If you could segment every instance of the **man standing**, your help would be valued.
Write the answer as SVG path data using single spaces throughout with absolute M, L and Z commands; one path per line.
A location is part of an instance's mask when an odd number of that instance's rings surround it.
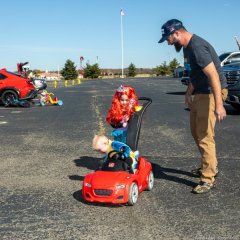
M 223 103 L 227 96 L 228 91 L 226 79 L 221 69 L 220 61 L 213 47 L 205 40 L 196 35 L 191 33 L 186 30 L 181 21 L 173 19 L 166 22 L 162 27 L 162 37 L 159 42 L 160 43 L 167 41 L 169 45 L 174 45 L 177 52 L 179 52 L 183 46 L 184 52 L 184 56 L 187 58 L 191 68 L 190 83 L 186 92 L 185 101 L 190 109 L 190 125 L 192 135 L 199 149 L 201 156 L 201 168 L 191 171 L 200 177 L 200 182 L 193 190 L 194 193 L 204 193 L 209 191 L 214 185 L 216 175 L 218 171 L 217 166 L 216 150 L 214 136 L 214 132 L 216 120 L 221 121 L 226 117 L 226 112 Z

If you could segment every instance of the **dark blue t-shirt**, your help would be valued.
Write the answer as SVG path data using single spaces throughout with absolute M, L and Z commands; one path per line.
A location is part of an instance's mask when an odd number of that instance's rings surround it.
M 220 60 L 213 47 L 205 40 L 198 36 L 194 34 L 193 35 L 188 45 L 184 50 L 184 54 L 190 64 L 191 69 L 191 73 L 190 78 L 194 88 L 194 93 L 203 94 L 208 94 L 212 92 L 211 89 L 208 78 L 204 73 L 203 70 L 206 66 L 212 62 L 213 62 L 219 75 L 220 80 L 222 89 L 227 87 L 227 82 L 222 70 Z

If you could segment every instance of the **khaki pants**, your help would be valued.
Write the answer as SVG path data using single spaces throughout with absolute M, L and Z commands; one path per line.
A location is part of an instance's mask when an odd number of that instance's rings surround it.
M 216 154 L 215 140 L 214 140 L 216 117 L 214 112 L 215 110 L 215 103 L 213 94 L 196 94 L 194 97 L 193 102 L 190 113 L 190 122 L 191 132 L 194 139 L 199 149 L 201 156 L 201 163 L 202 175 L 200 180 L 204 182 L 210 183 L 214 183 L 214 177 L 216 174 L 217 161 Z M 225 101 L 228 93 L 228 89 L 222 89 L 222 97 L 223 101 Z

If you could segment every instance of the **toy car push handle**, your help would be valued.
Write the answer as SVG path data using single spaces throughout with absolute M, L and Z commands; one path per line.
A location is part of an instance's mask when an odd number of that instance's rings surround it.
M 141 128 L 141 127 L 143 116 L 146 110 L 152 102 L 152 99 L 147 97 L 141 97 L 140 96 L 139 101 L 144 101 L 141 109 L 133 114 L 129 121 L 127 133 L 127 145 L 134 151 L 136 151 L 138 148 L 138 144 Z
M 152 103 L 152 99 L 147 97 L 139 97 L 139 99 L 138 100 L 147 102 L 143 104 L 148 106 L 144 107 L 146 108 Z

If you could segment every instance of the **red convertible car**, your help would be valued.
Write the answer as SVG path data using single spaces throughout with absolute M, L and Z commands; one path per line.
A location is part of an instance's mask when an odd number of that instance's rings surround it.
M 84 200 L 91 202 L 111 203 L 116 204 L 127 204 L 132 206 L 136 203 L 138 199 L 139 193 L 145 190 L 152 190 L 154 183 L 154 177 L 151 163 L 144 158 L 139 156 L 138 159 L 138 165 L 133 174 L 126 166 L 125 160 L 108 158 L 99 169 L 92 173 L 86 175 L 83 182 L 82 188 L 82 192 Z M 149 98 L 139 98 L 139 100 L 143 100 L 145 101 L 141 110 L 133 115 L 128 125 L 127 143 L 133 151 L 137 151 L 139 137 L 140 133 L 141 125 L 143 115 L 147 107 L 151 104 L 152 100 Z

